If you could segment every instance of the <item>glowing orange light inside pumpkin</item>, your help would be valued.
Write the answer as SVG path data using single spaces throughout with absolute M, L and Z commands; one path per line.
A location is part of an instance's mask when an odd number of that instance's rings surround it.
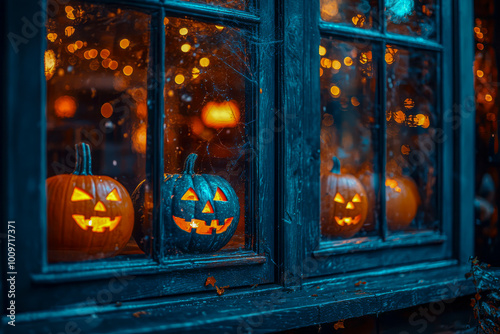
M 334 201 L 339 203 L 343 203 L 341 204 L 345 203 L 345 201 L 343 197 L 340 193 L 336 193 L 335 198 L 334 196 Z
M 208 200 L 205 206 L 202 211 L 202 213 L 214 213 L 214 210 L 212 206 Z
M 119 46 L 123 49 L 125 49 L 130 45 L 130 41 L 127 39 L 122 39 L 119 44 L 121 45 Z
M 236 127 L 240 119 L 240 112 L 238 107 L 235 101 L 224 101 L 220 103 L 216 102 L 210 102 L 206 104 L 202 110 L 201 118 L 204 124 L 208 127 L 217 129 L 222 128 L 229 128 Z
M 101 202 L 103 201 L 100 201 L 95 205 L 94 210 L 97 211 L 105 212 L 106 210 L 106 209 L 103 203 Z
M 216 201 L 227 201 L 227 198 L 220 188 L 217 188 L 215 195 L 213 200 Z
M 216 29 L 221 30 L 225 29 L 224 28 L 224 26 L 216 25 L 215 24 Z
M 182 200 L 199 201 L 199 199 L 198 197 L 192 188 L 189 188 L 186 192 L 181 199 Z
M 111 201 L 121 201 L 121 197 L 120 197 L 116 188 L 115 188 L 107 195 L 106 200 Z
M 81 188 L 75 187 L 71 197 L 71 201 L 80 201 L 89 200 L 93 199 L 93 197 Z
M 77 107 L 77 106 L 76 102 L 74 98 L 70 96 L 64 95 L 55 100 L 54 106 L 55 108 L 55 113 L 58 117 L 63 118 L 68 118 L 73 117 L 76 111 Z
M 360 198 L 359 194 L 355 194 L 355 195 L 352 200 L 352 202 L 356 203 L 357 202 L 361 202 L 361 198 Z

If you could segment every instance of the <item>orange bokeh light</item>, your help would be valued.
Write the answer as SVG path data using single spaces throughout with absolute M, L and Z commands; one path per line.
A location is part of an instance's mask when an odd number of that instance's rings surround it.
M 77 104 L 74 98 L 70 96 L 66 95 L 64 95 L 55 100 L 54 105 L 56 117 L 57 116 L 61 118 L 68 118 L 73 117 L 75 113 L 77 108 Z
M 204 124 L 208 127 L 217 129 L 222 128 L 229 128 L 236 127 L 239 122 L 240 118 L 240 111 L 235 101 L 224 101 L 222 102 L 210 102 L 206 104 L 202 111 L 201 117 Z

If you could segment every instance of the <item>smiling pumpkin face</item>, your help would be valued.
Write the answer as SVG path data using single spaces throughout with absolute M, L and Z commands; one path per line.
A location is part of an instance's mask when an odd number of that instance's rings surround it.
M 112 256 L 120 251 L 127 243 L 131 236 L 134 223 L 134 213 L 131 199 L 126 189 L 117 181 L 107 176 L 99 176 L 91 174 L 90 151 L 88 144 L 77 144 L 77 165 L 73 174 L 58 175 L 47 179 L 47 206 L 49 262 L 87 260 Z
M 240 207 L 238 198 L 234 190 L 226 180 L 216 175 L 194 174 L 194 164 L 198 155 L 192 153 L 186 160 L 184 171 L 180 174 L 166 174 L 162 186 L 162 199 L 164 227 L 165 234 L 162 239 L 168 252 L 175 253 L 179 250 L 185 253 L 205 253 L 214 252 L 225 246 L 234 234 L 238 225 L 240 214 Z M 134 229 L 134 236 L 136 240 L 144 240 L 151 232 L 151 225 L 145 217 L 149 216 L 146 192 L 146 183 L 144 182 L 137 187 L 132 196 L 136 211 L 136 225 Z M 144 242 L 139 244 L 142 249 L 148 252 L 150 247 Z
M 360 181 L 352 175 L 348 174 L 340 174 L 340 163 L 337 158 L 334 158 L 334 166 L 331 172 L 321 176 L 321 231 L 324 236 L 335 237 L 349 238 L 355 235 L 361 228 L 367 216 L 368 205 L 366 192 Z

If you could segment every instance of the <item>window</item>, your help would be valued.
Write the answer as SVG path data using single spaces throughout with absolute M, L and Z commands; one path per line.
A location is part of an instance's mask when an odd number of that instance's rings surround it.
M 470 256 L 472 197 L 467 180 L 471 169 L 467 141 L 472 138 L 465 111 L 452 104 L 466 105 L 467 55 L 452 53 L 467 41 L 465 27 L 457 29 L 454 1 L 418 1 L 414 8 L 402 10 L 394 1 L 277 0 L 273 1 L 192 1 L 120 0 L 114 1 L 48 0 L 38 34 L 25 40 L 10 41 L 6 59 L 5 121 L 2 125 L 8 138 L 5 191 L 13 202 L 8 209 L 9 219 L 18 220 L 19 250 L 19 296 L 33 302 L 19 305 L 19 312 L 65 309 L 68 305 L 92 305 L 204 292 L 207 278 L 215 276 L 219 287 L 228 286 L 244 294 L 259 285 L 264 293 L 284 287 L 299 288 L 323 279 L 336 281 L 341 273 L 428 264 L 438 267 L 457 263 Z M 4 4 L 8 29 L 22 35 L 24 20 L 41 11 L 36 5 L 24 7 L 11 2 Z M 116 289 L 115 282 L 126 282 Z
M 451 56 L 445 26 L 451 22 L 442 16 L 451 4 L 445 1 L 408 2 L 409 6 L 399 2 L 385 1 L 385 7 L 376 1 L 340 2 L 333 0 L 322 0 L 320 4 L 319 33 L 319 73 L 311 77 L 319 79 L 319 91 L 310 93 L 319 96 L 320 124 L 309 127 L 319 136 L 320 161 L 319 172 L 319 185 L 313 190 L 320 193 L 320 226 L 313 228 L 314 238 L 309 249 L 318 262 L 309 275 L 314 276 L 398 264 L 451 257 L 452 245 L 448 238 L 452 223 L 451 213 L 444 204 L 451 198 L 444 189 L 451 184 L 451 166 L 445 163 L 453 144 L 442 137 L 451 135 L 451 125 L 444 120 L 450 107 L 451 93 L 440 82 L 450 80 L 447 60 Z

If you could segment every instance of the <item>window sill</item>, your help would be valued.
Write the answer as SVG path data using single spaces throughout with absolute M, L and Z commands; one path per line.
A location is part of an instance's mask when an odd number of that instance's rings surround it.
M 135 275 L 133 276 L 160 274 L 186 269 L 206 269 L 220 267 L 243 266 L 266 263 L 267 259 L 265 255 L 259 255 L 252 251 L 237 251 L 233 252 L 221 252 L 214 255 L 201 255 L 186 257 L 181 257 L 170 260 L 168 264 L 160 264 L 150 259 L 138 259 L 122 260 L 118 258 L 115 260 L 91 261 L 71 264 L 56 264 L 49 267 L 49 271 L 45 273 L 35 274 L 31 276 L 33 283 L 46 284 L 55 284 L 65 282 L 86 281 L 90 279 L 103 279 L 115 277 L 118 269 L 121 275 Z
M 432 231 L 423 231 L 404 234 L 395 234 L 388 237 L 385 241 L 379 238 L 368 237 L 351 239 L 346 241 L 325 241 L 321 242 L 319 248 L 313 252 L 314 257 L 317 258 L 350 253 L 383 249 L 395 248 L 431 244 L 439 244 L 446 241 L 446 236 Z
M 397 269 L 380 271 L 375 275 L 373 271 L 361 272 L 346 276 L 310 281 L 297 291 L 284 290 L 276 285 L 251 288 L 227 289 L 224 295 L 218 296 L 215 290 L 198 294 L 153 299 L 137 302 L 128 302 L 118 305 L 93 306 L 76 308 L 71 306 L 63 310 L 21 314 L 16 317 L 16 329 L 26 333 L 43 327 L 49 332 L 62 332 L 70 324 L 82 332 L 109 333 L 136 333 L 177 332 L 181 329 L 185 332 L 230 332 L 239 331 L 269 332 L 329 322 L 410 307 L 416 305 L 450 299 L 471 294 L 475 291 L 471 281 L 466 280 L 464 276 L 470 266 L 449 265 L 452 261 L 442 261 L 437 263 L 429 263 L 426 270 L 425 264 L 404 267 L 405 273 Z M 367 283 L 356 286 L 360 280 Z

